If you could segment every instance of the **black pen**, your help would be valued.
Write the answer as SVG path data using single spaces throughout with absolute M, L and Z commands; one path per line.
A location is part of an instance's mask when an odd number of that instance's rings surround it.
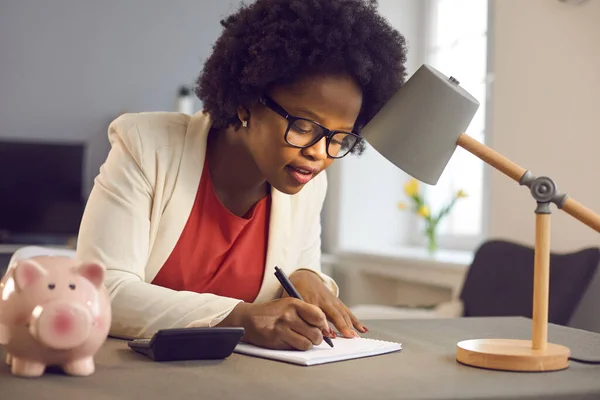
M 304 301 L 283 270 L 276 266 L 275 269 L 275 275 L 285 290 L 290 296 L 298 299 Z M 324 335 L 323 338 L 326 343 L 331 347 L 334 347 L 332 342 L 330 338 Z

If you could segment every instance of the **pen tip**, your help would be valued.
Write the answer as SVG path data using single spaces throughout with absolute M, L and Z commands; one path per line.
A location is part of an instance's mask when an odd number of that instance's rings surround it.
M 334 347 L 333 343 L 329 337 L 324 336 L 324 340 L 326 341 L 329 346 L 333 348 Z

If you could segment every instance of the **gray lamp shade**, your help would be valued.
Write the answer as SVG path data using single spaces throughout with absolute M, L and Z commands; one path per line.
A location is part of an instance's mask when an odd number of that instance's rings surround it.
M 467 129 L 479 106 L 479 102 L 458 84 L 460 83 L 453 78 L 449 78 L 430 66 L 422 65 L 390 99 L 361 131 L 367 143 L 396 166 L 413 177 L 428 184 L 435 185 L 456 149 L 458 139 Z

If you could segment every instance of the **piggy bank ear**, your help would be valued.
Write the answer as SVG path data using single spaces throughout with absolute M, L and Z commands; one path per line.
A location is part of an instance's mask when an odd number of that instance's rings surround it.
M 76 272 L 91 282 L 95 287 L 99 288 L 104 282 L 105 270 L 104 266 L 98 263 L 93 263 L 84 263 L 76 268 Z
M 14 275 L 16 286 L 20 289 L 24 289 L 34 283 L 41 278 L 47 275 L 47 271 L 37 262 L 33 260 L 24 260 L 19 262 L 16 266 L 14 270 Z

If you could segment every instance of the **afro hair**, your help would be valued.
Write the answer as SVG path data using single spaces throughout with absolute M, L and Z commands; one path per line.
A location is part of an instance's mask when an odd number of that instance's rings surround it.
M 237 114 L 238 106 L 250 104 L 275 86 L 292 83 L 311 75 L 321 73 L 350 75 L 361 88 L 363 96 L 362 107 L 354 128 L 358 133 L 405 81 L 406 43 L 405 38 L 377 13 L 377 0 L 257 0 L 249 5 L 242 5 L 236 13 L 221 21 L 224 30 L 214 45 L 213 50 L 197 80 L 196 94 L 203 103 L 203 108 L 211 117 L 215 128 L 220 129 L 240 124 Z M 362 153 L 362 146 L 356 150 Z

